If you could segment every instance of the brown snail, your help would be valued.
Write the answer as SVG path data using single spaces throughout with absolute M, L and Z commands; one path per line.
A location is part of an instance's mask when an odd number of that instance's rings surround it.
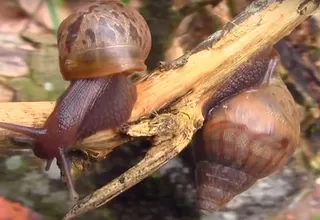
M 262 81 L 248 89 L 231 97 L 215 105 L 208 113 L 202 129 L 196 135 L 193 144 L 193 149 L 196 162 L 196 200 L 198 208 L 206 213 L 218 210 L 223 207 L 236 196 L 250 188 L 258 179 L 266 177 L 282 167 L 293 153 L 299 143 L 300 127 L 300 122 L 298 112 L 295 106 L 294 100 L 281 78 L 275 70 L 278 62 L 278 57 L 273 53 L 269 62 L 263 64 L 262 60 L 269 56 L 261 54 L 251 59 L 249 63 L 238 69 L 236 75 L 241 75 L 251 72 L 258 74 L 263 71 L 264 76 Z
M 144 63 L 151 49 L 151 35 L 147 23 L 138 11 L 116 0 L 106 0 L 94 3 L 72 14 L 63 21 L 58 30 L 58 42 L 60 69 L 64 79 L 70 81 L 70 85 L 57 101 L 54 110 L 41 128 L 36 128 L 4 123 L 0 123 L 0 127 L 21 133 L 25 137 L 17 137 L 16 140 L 23 143 L 28 143 L 32 145 L 34 154 L 40 158 L 47 160 L 47 171 L 53 159 L 57 158 L 57 162 L 64 174 L 71 196 L 77 199 L 77 195 L 73 185 L 70 174 L 69 165 L 64 154 L 75 142 L 85 138 L 101 130 L 120 126 L 128 120 L 136 100 L 136 87 L 126 76 L 136 71 L 144 71 L 146 67 Z

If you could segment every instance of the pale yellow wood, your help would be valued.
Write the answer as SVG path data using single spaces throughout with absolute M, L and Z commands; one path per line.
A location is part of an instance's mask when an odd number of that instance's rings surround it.
M 179 68 L 165 71 L 155 70 L 152 75 L 145 80 L 137 84 L 138 92 L 139 96 L 131 116 L 130 121 L 137 121 L 140 117 L 153 113 L 172 101 L 178 96 L 182 96 L 189 90 L 193 88 L 204 91 L 214 87 L 222 82 L 233 73 L 230 71 L 235 69 L 256 51 L 263 46 L 267 44 L 274 44 L 280 39 L 288 34 L 298 25 L 312 13 L 316 10 L 316 4 L 311 1 L 306 1 L 303 8 L 306 9 L 302 15 L 297 13 L 298 7 L 304 1 L 300 0 L 270 1 L 269 5 L 262 10 L 260 5 L 268 3 L 264 1 L 260 4 L 250 6 L 242 15 L 248 17 L 239 23 L 241 18 L 232 22 L 230 32 L 225 34 L 218 42 L 213 45 L 211 49 L 201 51 L 191 55 L 186 64 Z M 54 106 L 54 102 L 19 102 L 15 103 L 0 103 L 0 121 L 24 125 L 41 126 L 52 110 Z M 98 151 L 106 147 L 106 144 L 112 135 L 113 131 L 107 131 L 107 135 L 103 135 L 105 130 L 76 145 L 79 147 Z M 14 135 L 13 133 L 0 128 L 0 148 L 8 147 L 8 136 Z M 211 36 L 207 41 L 213 41 L 221 35 L 221 31 Z M 113 141 L 114 146 L 107 146 L 111 148 L 115 147 L 119 144 Z M 94 144 L 90 144 L 94 140 Z
M 0 104 L 0 121 L 32 126 L 36 127 L 40 127 L 44 123 L 46 119 L 52 111 L 54 107 L 55 102 L 4 102 Z M 15 147 L 8 141 L 8 137 L 12 136 L 13 132 L 4 129 L 0 129 L 0 149 L 3 150 L 9 148 Z

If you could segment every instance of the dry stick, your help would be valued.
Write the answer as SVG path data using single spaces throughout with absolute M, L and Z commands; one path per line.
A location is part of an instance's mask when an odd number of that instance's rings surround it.
M 315 10 L 317 5 L 312 1 L 303 1 L 303 8 L 301 5 L 302 0 L 287 0 L 283 1 L 269 0 L 268 2 L 264 1 L 257 1 L 249 7 L 242 14 L 231 22 L 240 26 L 235 26 L 231 23 L 219 31 L 212 35 L 191 53 L 184 56 L 171 63 L 166 71 L 155 70 L 149 78 L 137 84 L 138 92 L 139 96 L 131 116 L 130 121 L 136 121 L 143 116 L 147 116 L 169 103 L 177 97 L 182 96 L 191 89 L 197 87 L 199 83 L 204 79 L 207 83 L 207 89 L 218 85 L 231 75 L 231 71 L 235 69 L 257 50 L 266 44 L 273 44 L 289 33 Z M 54 102 L 17 102 L 15 103 L 0 103 L 0 121 L 37 127 L 42 125 L 54 108 Z M 112 130 L 100 132 L 79 143 L 76 147 L 96 152 L 100 152 L 99 157 L 103 158 L 105 155 L 99 151 L 106 149 L 106 145 L 113 137 L 113 143 L 105 152 L 110 152 L 113 148 L 121 144 L 120 138 L 114 138 L 116 132 Z M 14 135 L 14 133 L 0 128 L 0 148 L 11 148 L 16 146 L 8 145 L 10 136 Z M 180 65 L 180 68 L 174 68 Z M 297 11 L 299 7 L 299 14 Z
M 255 1 L 255 2 L 233 21 L 238 26 L 228 25 L 222 30 L 213 35 L 188 54 L 169 65 L 165 72 L 155 71 L 151 77 L 138 84 L 139 97 L 130 120 L 135 123 L 129 126 L 127 133 L 132 136 L 146 135 L 151 136 L 155 135 L 153 146 L 147 153 L 144 159 L 122 175 L 83 199 L 74 206 L 64 218 L 68 219 L 84 213 L 102 205 L 142 180 L 162 166 L 184 149 L 191 140 L 193 134 L 202 124 L 201 107 L 209 92 L 213 90 L 232 74 L 232 71 L 249 58 L 253 53 L 267 45 L 272 45 L 289 33 L 313 12 L 317 9 L 320 1 L 308 1 L 294 0 L 272 1 L 265 1 Z M 140 116 L 145 116 L 169 103 L 178 96 L 183 96 L 178 102 L 168 107 L 168 113 L 160 114 L 153 119 L 139 120 Z M 192 92 L 185 94 L 188 90 Z

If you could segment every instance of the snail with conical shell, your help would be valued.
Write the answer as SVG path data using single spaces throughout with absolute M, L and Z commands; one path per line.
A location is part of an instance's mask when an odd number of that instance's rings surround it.
M 211 110 L 207 111 L 207 116 L 203 127 L 196 135 L 193 144 L 194 155 L 196 162 L 197 204 L 200 209 L 209 212 L 222 208 L 237 195 L 249 189 L 258 179 L 266 177 L 285 165 L 288 160 L 298 146 L 300 133 L 300 121 L 298 111 L 292 96 L 276 70 L 278 57 L 274 50 L 271 54 L 259 53 L 236 70 L 234 77 L 241 77 L 252 74 L 258 75 L 263 73 L 264 77 L 257 84 L 211 106 Z M 221 94 L 227 90 L 223 86 L 221 91 L 215 94 Z M 262 61 L 269 56 L 268 62 Z M 235 78 L 231 79 L 236 82 Z

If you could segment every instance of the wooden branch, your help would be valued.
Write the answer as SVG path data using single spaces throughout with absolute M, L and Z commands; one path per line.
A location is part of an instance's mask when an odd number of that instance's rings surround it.
M 137 121 L 142 117 L 146 117 L 155 112 L 168 105 L 174 100 L 192 90 L 197 91 L 207 91 L 219 85 L 232 75 L 232 71 L 244 62 L 255 52 L 260 48 L 268 44 L 272 45 L 288 34 L 298 25 L 312 13 L 317 9 L 319 2 L 312 0 L 303 1 L 301 0 L 284 0 L 282 1 L 272 0 L 266 1 L 256 1 L 249 6 L 245 11 L 222 29 L 212 35 L 206 40 L 187 54 L 169 64 L 162 66 L 154 71 L 145 79 L 137 83 L 138 93 L 138 98 L 131 116 L 130 122 Z M 16 102 L 14 103 L 0 103 L 0 121 L 24 125 L 35 126 L 41 126 L 53 109 L 55 102 Z M 117 134 L 116 130 L 109 130 L 100 132 L 88 138 L 74 147 L 80 148 L 97 153 L 97 157 L 103 157 L 115 147 L 124 142 Z M 15 134 L 11 132 L 0 128 L 0 148 L 14 147 L 8 142 L 8 138 Z M 106 142 L 108 146 L 106 149 Z

